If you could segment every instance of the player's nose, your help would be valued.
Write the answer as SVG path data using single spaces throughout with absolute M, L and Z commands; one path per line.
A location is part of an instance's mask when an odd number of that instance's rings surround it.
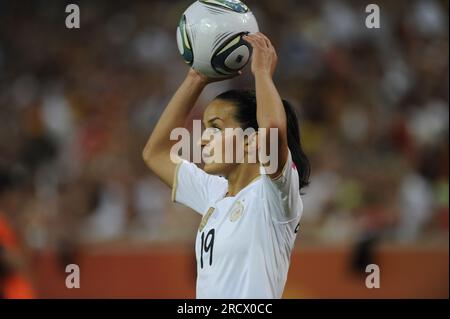
M 205 146 L 210 142 L 211 134 L 210 135 L 207 131 L 207 129 L 205 129 L 202 134 L 201 138 L 197 141 L 197 145 L 203 148 Z
M 196 145 L 198 147 L 199 147 L 203 148 L 206 144 L 206 142 L 201 138 L 197 140 Z

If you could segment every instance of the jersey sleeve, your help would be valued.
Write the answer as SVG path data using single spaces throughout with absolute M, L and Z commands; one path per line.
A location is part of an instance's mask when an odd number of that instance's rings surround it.
M 288 157 L 281 173 L 278 177 L 272 178 L 267 174 L 266 175 L 264 166 L 260 166 L 260 172 L 262 177 L 263 189 L 263 195 L 265 199 L 268 211 L 274 222 L 283 223 L 290 222 L 299 218 L 300 218 L 303 210 L 303 204 L 300 196 L 299 187 L 299 178 L 296 166 L 292 159 L 292 155 L 289 149 Z
M 182 204 L 192 209 L 202 215 L 204 215 L 209 203 L 216 197 L 220 195 L 227 187 L 225 179 L 217 176 L 208 174 L 194 164 L 185 160 L 181 160 L 177 165 L 172 186 L 172 201 Z

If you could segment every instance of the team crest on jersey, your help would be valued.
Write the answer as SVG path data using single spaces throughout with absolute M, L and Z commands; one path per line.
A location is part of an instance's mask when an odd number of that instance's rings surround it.
M 210 207 L 207 212 L 202 218 L 199 228 L 199 232 L 201 232 L 207 223 L 208 221 L 215 209 L 214 207 Z
M 245 207 L 243 205 L 239 200 L 233 207 L 230 213 L 229 221 L 234 222 L 238 220 L 242 215 Z

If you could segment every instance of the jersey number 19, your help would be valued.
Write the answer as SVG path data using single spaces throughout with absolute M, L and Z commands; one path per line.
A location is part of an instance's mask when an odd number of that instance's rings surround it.
M 214 238 L 215 234 L 215 229 L 211 229 L 205 236 L 205 232 L 202 232 L 201 237 L 201 244 L 200 265 L 203 270 L 203 253 L 207 254 L 209 251 L 209 263 L 210 267 L 212 265 L 213 255 Z

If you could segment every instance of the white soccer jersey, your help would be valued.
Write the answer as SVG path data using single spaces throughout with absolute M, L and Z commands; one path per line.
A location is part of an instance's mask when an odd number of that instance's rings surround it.
M 206 173 L 194 164 L 184 160 L 177 166 L 172 193 L 172 200 L 188 206 L 203 216 L 196 238 L 197 279 L 196 298 L 281 298 L 287 277 L 291 252 L 293 248 L 303 207 L 299 191 L 299 179 L 290 152 L 280 178 L 272 179 L 267 174 L 262 174 L 233 197 L 226 197 L 228 183 L 226 179 Z M 260 174 L 265 169 L 261 165 Z

